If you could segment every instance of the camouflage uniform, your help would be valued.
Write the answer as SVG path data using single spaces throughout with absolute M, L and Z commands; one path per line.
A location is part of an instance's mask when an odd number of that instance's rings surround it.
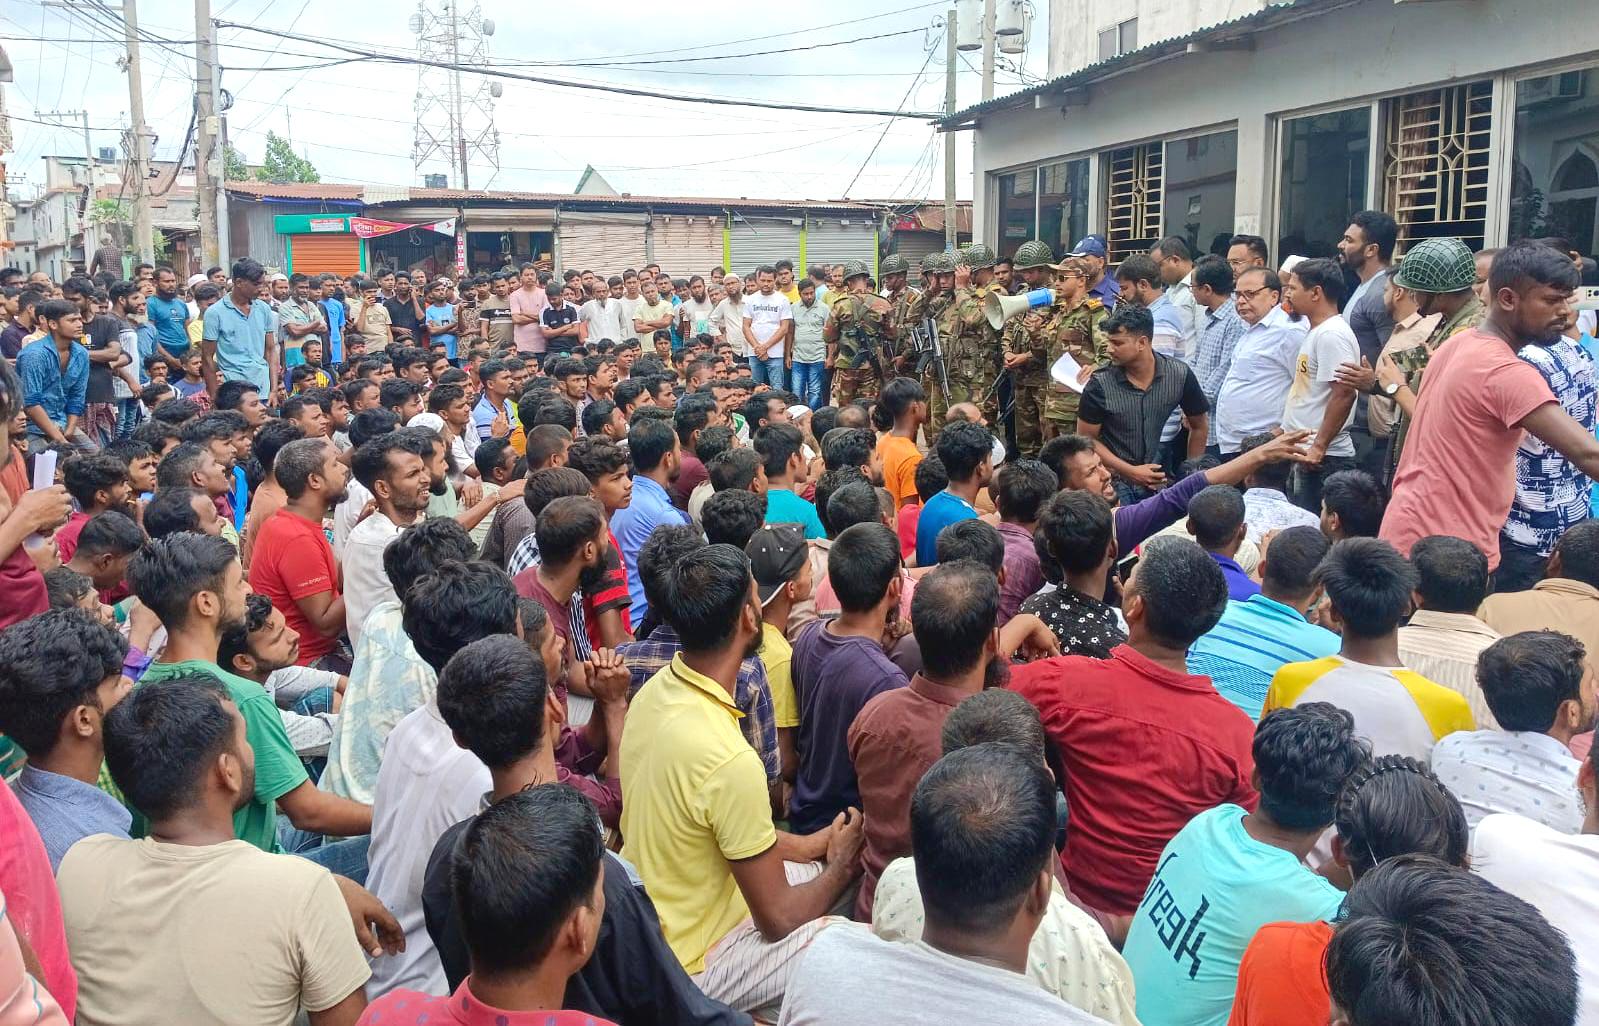
M 999 352 L 999 333 L 989 324 L 981 302 L 991 289 L 987 287 L 967 286 L 956 291 L 947 311 L 946 359 L 950 389 L 948 404 L 968 402 L 976 403 L 992 424 L 999 417 L 995 386 L 1001 366 Z
M 1108 340 L 1101 326 L 1109 313 L 1098 299 L 1085 296 L 1070 308 L 1058 300 L 1045 314 L 1045 322 L 1031 337 L 1035 345 L 1045 350 L 1044 373 L 1063 355 L 1069 353 L 1081 366 L 1103 366 L 1107 358 Z M 1044 404 L 1045 433 L 1050 438 L 1076 432 L 1080 393 L 1051 379 L 1047 383 Z
M 1011 353 L 1030 353 L 1031 360 L 1011 370 L 1015 440 L 1020 454 L 1027 457 L 1036 457 L 1042 445 L 1045 398 L 1049 384 L 1047 348 L 1041 342 L 1035 343 L 1025 328 L 1026 315 L 1013 317 L 1005 326 L 1004 337 L 1007 351 Z M 1013 262 L 1017 271 L 1051 265 L 1054 258 L 1047 244 L 1031 239 L 1018 248 Z M 1019 278 L 1013 286 L 1013 295 L 1026 291 L 1031 287 Z
M 835 403 L 841 407 L 857 399 L 876 399 L 882 384 L 879 374 L 853 335 L 857 326 L 873 341 L 880 362 L 891 357 L 884 355 L 893 351 L 892 339 L 894 320 L 892 307 L 887 300 L 869 293 L 855 294 L 842 295 L 831 307 L 829 315 L 829 335 L 836 331 L 837 353 L 834 365 L 835 375 Z M 891 363 L 884 371 L 893 375 Z
M 949 315 L 953 305 L 951 295 L 943 293 L 920 292 L 907 304 L 906 323 L 914 325 L 931 316 L 937 325 L 940 341 L 952 387 L 954 383 L 954 371 L 948 360 L 953 337 Z M 944 391 L 934 360 L 928 359 L 921 373 L 921 380 L 928 405 L 928 418 L 923 429 L 929 446 L 933 443 L 945 420 L 950 402 Z
M 922 293 L 918 288 L 907 285 L 899 291 L 885 294 L 883 298 L 889 302 L 898 337 L 893 347 L 897 362 L 896 367 L 901 374 L 906 372 L 905 361 L 908 355 L 908 347 L 907 342 L 910 330 L 916 323 L 915 312 Z

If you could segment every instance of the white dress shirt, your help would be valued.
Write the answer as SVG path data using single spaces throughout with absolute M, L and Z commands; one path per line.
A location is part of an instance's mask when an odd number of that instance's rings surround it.
M 372 609 L 385 600 L 398 600 L 384 568 L 383 552 L 403 529 L 381 512 L 374 512 L 352 529 L 345 545 L 343 565 L 343 593 L 346 609 L 346 626 L 352 648 L 358 643 L 362 624 Z
M 1456 732 L 1437 742 L 1432 753 L 1432 769 L 1441 782 L 1459 799 L 1470 827 L 1474 828 L 1484 817 L 1497 813 L 1511 813 L 1531 819 L 1567 835 L 1581 831 L 1586 811 L 1576 781 L 1581 762 L 1575 758 L 1565 744 L 1545 734 L 1529 731 L 1482 730 L 1473 732 Z
M 1280 426 L 1285 400 L 1295 372 L 1300 348 L 1309 326 L 1305 321 L 1294 322 L 1278 305 L 1259 322 L 1249 327 L 1237 341 L 1231 366 L 1218 394 L 1215 413 L 1218 445 L 1223 453 L 1237 452 L 1244 437 L 1270 431 Z

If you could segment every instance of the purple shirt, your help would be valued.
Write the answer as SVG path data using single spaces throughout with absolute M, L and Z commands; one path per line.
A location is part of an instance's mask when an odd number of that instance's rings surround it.
M 1004 543 L 1003 567 L 1005 572 L 1005 579 L 1001 586 L 998 623 L 1003 624 L 1014 616 L 1024 600 L 1036 592 L 1044 583 L 1040 562 L 1033 540 L 1032 532 L 1018 524 L 1002 522 L 997 525 Z
M 1212 552 L 1207 552 L 1221 568 L 1228 587 L 1229 599 L 1236 601 L 1245 601 L 1261 592 L 1261 586 L 1253 581 L 1237 562 L 1231 558 Z
M 1186 514 L 1188 502 L 1210 483 L 1202 473 L 1195 473 L 1145 499 L 1131 505 L 1116 507 L 1113 512 L 1118 552 L 1128 553 L 1157 532 L 1175 522 Z
M 832 620 L 817 620 L 803 628 L 794 640 L 791 673 L 801 716 L 797 744 L 800 755 L 790 811 L 790 831 L 806 835 L 828 826 L 836 815 L 849 806 L 860 807 L 859 785 L 847 745 L 847 732 L 861 708 L 879 693 L 908 685 L 908 678 L 887 656 L 880 645 L 864 637 L 836 635 L 828 627 Z

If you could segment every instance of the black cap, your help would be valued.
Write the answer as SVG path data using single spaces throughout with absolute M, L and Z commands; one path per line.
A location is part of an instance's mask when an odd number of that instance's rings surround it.
M 749 558 L 761 605 L 765 607 L 783 586 L 793 580 L 803 567 L 809 555 L 802 525 L 790 523 L 767 524 L 754 532 L 744 551 Z

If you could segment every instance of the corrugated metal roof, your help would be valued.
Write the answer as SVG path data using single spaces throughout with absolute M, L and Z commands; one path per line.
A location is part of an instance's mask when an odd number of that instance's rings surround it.
M 642 206 L 697 208 L 720 211 L 725 208 L 875 212 L 885 207 L 920 206 L 913 201 L 874 201 L 726 198 L 623 195 L 613 196 L 552 193 L 415 188 L 327 183 L 299 183 L 279 184 L 251 181 L 227 182 L 228 191 L 242 197 L 307 201 L 358 202 L 371 206 L 394 203 L 489 203 L 538 204 L 573 209 L 635 208 Z
M 1249 33 L 1240 30 L 1263 28 L 1348 5 L 1353 0 L 1286 0 L 1268 5 L 1257 11 L 1182 35 L 1162 40 L 1090 65 L 1036 86 L 982 102 L 934 122 L 935 126 L 944 129 L 959 128 L 986 113 L 1016 106 L 1037 96 L 1087 85 L 1115 73 L 1185 52 L 1190 44 L 1204 42 L 1214 43 Z

